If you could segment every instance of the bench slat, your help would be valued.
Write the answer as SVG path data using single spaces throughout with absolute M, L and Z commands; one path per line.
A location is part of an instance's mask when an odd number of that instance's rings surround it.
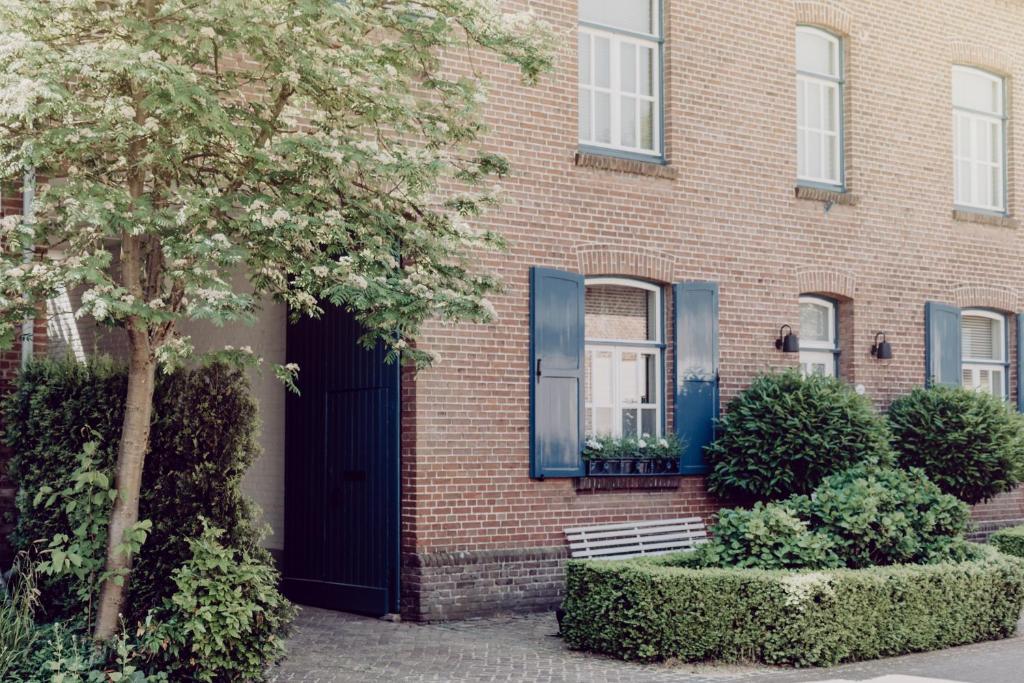
M 660 520 L 651 520 L 584 527 L 579 527 L 567 528 L 563 531 L 568 535 L 578 533 L 624 530 L 654 526 L 662 526 L 682 524 L 686 524 L 704 526 L 703 520 L 697 516 L 693 518 L 684 518 Z
M 662 533 L 687 533 L 697 535 L 706 535 L 706 529 L 689 526 L 672 525 L 668 526 L 651 527 L 641 530 L 606 531 L 575 534 L 567 534 L 568 540 L 576 540 L 586 538 L 590 538 L 597 539 L 601 538 L 632 537 L 661 534 Z
M 605 557 L 609 559 L 616 558 L 620 559 L 647 555 L 666 554 L 676 551 L 695 549 L 700 543 L 684 546 L 673 543 L 662 543 L 660 544 L 642 545 L 586 550 L 579 555 L 574 554 L 574 559 L 584 559 L 592 557 Z
M 640 543 L 669 542 L 675 542 L 684 544 L 699 539 L 707 538 L 705 535 L 700 535 L 680 534 L 661 534 L 646 536 L 634 536 L 614 538 L 598 539 L 585 539 L 578 541 L 570 542 L 570 548 L 585 547 L 607 547 L 619 545 L 630 545 Z

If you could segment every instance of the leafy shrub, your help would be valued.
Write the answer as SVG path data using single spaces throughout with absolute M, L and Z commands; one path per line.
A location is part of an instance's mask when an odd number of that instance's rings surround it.
M 1024 558 L 1024 525 L 1001 529 L 992 534 L 988 541 L 1001 552 L 1011 555 Z
M 976 560 L 959 563 L 799 572 L 740 569 L 694 569 L 675 567 L 673 557 L 623 561 L 570 561 L 567 570 L 567 594 L 562 632 L 570 647 L 647 661 L 674 657 L 686 661 L 722 660 L 822 666 L 1008 637 L 1014 633 L 1024 600 L 1024 560 L 1001 555 L 988 547 L 979 547 Z
M 185 564 L 174 571 L 172 578 L 178 590 L 153 613 L 154 625 L 152 633 L 147 639 L 162 668 L 170 673 L 173 680 L 218 681 L 262 681 L 265 666 L 281 659 L 285 653 L 282 635 L 293 615 L 293 609 L 276 589 L 278 575 L 274 569 L 245 552 L 228 549 L 219 540 L 225 535 L 222 530 L 206 526 L 205 520 L 199 520 L 205 529 L 198 538 L 188 541 L 192 556 Z
M 964 559 L 966 548 L 964 536 L 969 520 L 969 509 L 964 503 L 944 493 L 919 470 L 904 470 L 861 465 L 831 476 L 816 488 L 812 496 L 793 500 L 810 527 L 826 534 L 844 565 L 851 568 L 896 564 L 921 564 Z
M 259 544 L 262 531 L 255 520 L 254 508 L 241 492 L 241 478 L 259 451 L 255 445 L 256 409 L 243 373 L 219 364 L 159 376 L 156 388 L 150 450 L 146 457 L 139 517 L 153 522 L 147 541 L 135 561 L 126 602 L 128 623 L 135 623 L 178 590 L 171 573 L 191 558 L 188 540 L 202 535 L 201 516 L 226 532 L 221 543 L 269 567 L 273 560 Z M 17 527 L 12 539 L 19 549 L 32 549 L 73 527 L 63 506 L 33 506 L 33 501 L 42 490 L 61 491 L 73 486 L 78 459 L 88 441 L 100 443 L 93 456 L 96 469 L 111 476 L 119 440 L 126 380 L 124 369 L 103 358 L 82 365 L 71 361 L 37 360 L 24 369 L 3 406 L 6 443 L 13 449 L 11 476 L 19 483 Z M 81 599 L 74 593 L 70 577 L 39 577 L 46 620 L 82 614 Z
M 1024 468 L 1024 419 L 1011 410 L 1002 399 L 959 387 L 935 386 L 927 389 L 917 389 L 893 402 L 888 417 L 899 464 L 904 467 L 919 467 L 944 491 L 970 504 L 975 504 L 1012 489 L 1020 482 Z
M 29 565 L 23 557 L 16 560 L 10 579 L 4 582 L 0 596 L 0 681 L 19 680 L 16 676 L 16 670 L 29 654 L 36 650 L 40 634 L 35 623 L 35 614 L 37 603 L 37 592 L 35 586 L 35 573 L 29 570 Z
M 885 421 L 876 413 L 869 400 L 838 379 L 818 376 L 803 378 L 795 371 L 758 376 L 750 386 L 731 401 L 719 424 L 719 438 L 705 449 L 706 459 L 712 467 L 708 480 L 708 489 L 721 496 L 747 500 L 775 500 L 810 492 L 827 476 L 862 462 L 889 462 L 891 455 Z
M 699 547 L 698 555 L 705 566 L 724 566 L 771 569 L 812 568 L 816 569 L 840 566 L 841 562 L 834 550 L 832 542 L 827 535 L 809 529 L 807 522 L 800 518 L 791 506 L 779 503 L 764 504 L 759 502 L 751 510 L 742 508 L 722 510 L 713 529 L 713 540 Z
M 967 558 L 968 548 L 964 535 L 969 517 L 968 506 L 953 497 L 942 493 L 920 470 L 906 471 L 869 465 L 860 465 L 825 479 L 810 497 L 796 496 L 784 501 L 755 505 L 753 509 L 722 510 L 712 530 L 712 540 L 700 548 L 699 555 L 705 566 L 758 568 L 763 569 L 850 567 L 857 568 L 896 564 L 925 564 Z

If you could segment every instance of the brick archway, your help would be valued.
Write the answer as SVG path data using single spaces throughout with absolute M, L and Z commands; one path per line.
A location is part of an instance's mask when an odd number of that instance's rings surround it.
M 812 25 L 827 29 L 842 35 L 851 35 L 853 21 L 850 13 L 828 2 L 814 1 L 797 1 L 795 7 L 796 23 Z
M 856 284 L 855 278 L 852 274 L 842 271 L 831 269 L 811 269 L 798 272 L 796 276 L 797 280 L 797 289 L 799 294 L 814 294 L 833 295 L 851 301 L 855 296 Z
M 952 291 L 953 303 L 960 308 L 986 308 L 1012 314 L 1020 310 L 1020 298 L 1016 290 L 980 285 L 961 285 Z
M 577 246 L 576 251 L 580 273 L 588 276 L 605 275 L 618 275 L 632 277 L 667 284 L 673 282 L 675 262 L 652 249 L 591 244 Z
M 976 67 L 997 73 L 1003 76 L 1011 76 L 1013 71 L 1013 61 L 1010 56 L 990 46 L 959 40 L 954 40 L 951 45 L 951 60 L 953 64 Z

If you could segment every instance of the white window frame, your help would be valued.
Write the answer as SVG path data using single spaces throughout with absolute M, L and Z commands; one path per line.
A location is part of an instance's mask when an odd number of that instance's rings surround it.
M 1001 313 L 985 309 L 962 309 L 961 314 L 961 320 L 966 317 L 981 317 L 990 319 L 999 323 L 999 342 L 1001 350 L 1001 358 L 995 359 L 979 359 L 966 356 L 963 347 L 961 351 L 961 383 L 965 372 L 972 372 L 972 378 L 977 377 L 968 388 L 977 391 L 981 389 L 980 378 L 980 370 L 1000 369 L 1002 380 L 998 388 L 993 384 L 988 385 L 992 394 L 1004 400 L 1009 400 L 1009 362 L 1007 324 L 1007 316 Z
M 979 211 L 1005 214 L 1007 209 L 1007 130 L 1006 79 L 998 75 L 978 68 L 955 65 L 952 71 L 954 77 L 951 82 L 955 88 L 956 73 L 967 73 L 985 78 L 999 86 L 999 111 L 994 114 L 956 105 L 953 96 L 953 134 L 954 202 L 957 207 L 972 211 Z M 975 149 L 979 147 L 978 132 L 979 125 L 986 125 L 997 131 L 999 155 L 995 162 L 982 161 L 975 156 L 961 156 L 961 125 L 964 121 L 969 125 L 971 147 Z M 998 170 L 998 200 L 994 203 L 979 197 L 978 177 L 980 172 Z M 962 179 L 960 167 L 963 162 L 970 166 L 970 179 Z M 962 185 L 969 182 L 965 200 Z
M 798 38 L 801 33 L 813 34 L 826 39 L 833 45 L 836 52 L 837 75 L 807 71 L 797 68 L 797 180 L 799 185 L 816 186 L 842 190 L 845 186 L 845 140 L 843 115 L 844 111 L 844 59 L 842 38 L 831 32 L 815 26 L 798 25 L 795 36 Z M 821 112 L 827 111 L 825 93 L 831 90 L 835 95 L 833 133 L 821 127 L 812 127 L 800 105 L 802 92 L 806 103 L 806 92 L 808 84 L 814 84 L 821 87 L 822 98 L 819 104 Z M 809 145 L 800 143 L 807 135 L 821 135 L 822 143 L 819 150 L 821 169 L 825 169 L 827 160 L 825 141 L 828 136 L 835 137 L 836 153 L 836 178 L 809 175 L 805 170 L 808 166 L 804 159 L 809 150 Z
M 588 97 L 590 102 L 590 138 L 584 138 L 582 127 L 578 127 L 578 140 L 581 147 L 619 152 L 624 155 L 651 158 L 663 158 L 662 136 L 663 100 L 663 37 L 662 0 L 658 0 L 654 7 L 657 32 L 652 34 L 640 33 L 583 20 L 578 20 L 578 41 L 589 40 L 590 68 L 584 84 L 584 74 L 578 73 L 578 111 L 582 113 L 581 98 Z M 638 56 L 640 48 L 650 48 L 652 52 L 652 70 L 655 80 L 652 86 L 650 96 L 640 94 L 640 58 L 636 59 L 636 73 L 637 93 L 622 93 L 620 59 L 622 44 L 634 44 Z M 597 37 L 608 39 L 610 43 L 610 78 L 608 87 L 597 87 L 593 74 L 595 59 L 594 42 Z M 636 134 L 637 146 L 622 145 L 621 114 L 623 96 L 636 98 L 637 125 Z M 596 140 L 596 111 L 594 94 L 599 92 L 608 94 L 610 102 L 610 120 L 611 138 L 609 143 Z M 651 102 L 653 111 L 652 126 L 652 150 L 639 146 L 642 127 L 640 115 L 640 102 Z
M 653 309 L 654 328 L 651 341 L 585 338 L 585 357 L 592 358 L 591 354 L 600 351 L 610 351 L 612 355 L 611 386 L 611 403 L 607 405 L 596 405 L 591 401 L 585 401 L 585 409 L 590 417 L 589 424 L 595 425 L 594 408 L 610 408 L 612 412 L 612 437 L 622 438 L 622 410 L 637 408 L 637 434 L 642 435 L 642 409 L 655 408 L 655 433 L 647 436 L 658 438 L 664 434 L 664 406 L 665 352 L 663 317 L 663 291 L 661 287 L 648 282 L 626 278 L 606 277 L 594 277 L 585 279 L 585 286 L 619 286 L 640 289 L 654 294 Z M 654 403 L 626 403 L 621 400 L 619 382 L 621 358 L 624 352 L 634 352 L 640 354 L 654 355 L 657 371 L 653 387 Z M 644 363 L 637 363 L 637 373 L 643 373 Z
M 840 350 L 838 340 L 838 304 L 833 300 L 825 297 L 814 295 L 802 295 L 799 299 L 799 305 L 810 304 L 827 307 L 828 311 L 828 331 L 829 337 L 827 341 L 807 339 L 801 335 L 800 342 L 799 361 L 801 374 L 808 376 L 806 366 L 816 362 L 826 361 L 826 366 L 833 368 L 830 376 L 838 377 L 838 358 Z

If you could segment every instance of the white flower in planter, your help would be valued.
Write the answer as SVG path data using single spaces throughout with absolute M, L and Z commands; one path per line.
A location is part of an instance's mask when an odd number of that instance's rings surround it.
M 662 448 L 667 448 L 669 445 L 668 441 L 664 438 L 660 438 L 658 441 L 658 446 Z
M 594 439 L 588 439 L 586 442 L 586 447 L 595 450 L 601 450 L 602 446 L 600 442 Z
M 638 448 L 643 449 L 647 447 L 649 443 L 643 439 L 639 439 L 637 443 Z

